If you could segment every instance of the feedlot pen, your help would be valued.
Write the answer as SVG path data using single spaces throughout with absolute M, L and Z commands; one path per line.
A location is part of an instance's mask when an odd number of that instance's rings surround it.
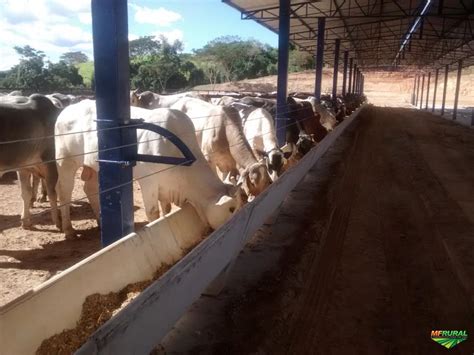
M 324 354 L 440 354 L 448 351 L 430 339 L 431 329 L 466 329 L 470 337 L 450 352 L 471 355 L 474 348 L 474 209 L 474 130 L 457 125 L 429 113 L 410 109 L 368 107 L 360 112 L 357 123 L 341 137 L 288 197 L 271 223 L 264 225 L 239 256 L 229 277 L 226 289 L 217 297 L 201 297 L 181 319 L 157 349 L 155 353 L 211 353 L 244 354 L 252 353 L 281 354 L 319 353 Z
M 429 113 L 411 109 L 364 107 L 354 124 L 344 132 L 287 198 L 277 213 L 256 234 L 241 253 L 230 272 L 226 288 L 219 296 L 202 296 L 180 320 L 155 351 L 159 353 L 208 352 L 223 353 L 319 353 L 323 354 L 440 353 L 446 350 L 430 339 L 431 329 L 466 329 L 470 337 L 451 352 L 471 354 L 474 347 L 474 258 L 474 130 L 457 125 Z M 1 290 L 2 302 L 8 301 L 99 249 L 98 231 L 93 224 L 88 206 L 80 204 L 76 208 L 77 224 L 85 232 L 77 239 L 65 240 L 49 228 L 49 214 L 35 232 L 21 231 L 17 212 L 0 217 L 15 227 L 2 230 L 0 254 Z M 2 185 L 2 203 L 14 207 L 9 197 L 19 193 L 17 185 Z

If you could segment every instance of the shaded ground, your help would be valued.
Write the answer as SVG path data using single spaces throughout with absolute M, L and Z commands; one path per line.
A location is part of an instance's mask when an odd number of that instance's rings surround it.
M 225 291 L 216 298 L 202 297 L 178 323 L 158 348 L 157 353 L 296 354 L 440 354 L 448 351 L 430 339 L 431 330 L 467 329 L 469 339 L 449 352 L 455 354 L 472 354 L 474 347 L 474 172 L 474 131 L 427 113 L 406 109 L 368 108 L 360 115 L 360 121 L 351 137 L 346 135 L 335 147 L 287 199 L 273 223 L 264 227 L 241 254 Z
M 0 306 L 5 304 L 62 271 L 97 251 L 101 248 L 100 241 L 100 232 L 87 199 L 74 202 L 71 209 L 71 216 L 74 228 L 79 231 L 78 238 L 65 239 L 63 233 L 59 232 L 52 223 L 49 211 L 49 202 L 43 203 L 35 203 L 35 208 L 32 209 L 32 216 L 33 230 L 25 230 L 21 228 L 20 216 L 22 203 L 18 181 L 4 178 L 0 182 Z M 142 206 L 141 195 L 138 185 L 134 185 L 135 204 L 136 208 L 135 219 L 137 226 L 142 226 L 146 220 Z M 77 174 L 75 188 L 73 194 L 73 200 L 79 200 L 85 196 L 79 174 Z

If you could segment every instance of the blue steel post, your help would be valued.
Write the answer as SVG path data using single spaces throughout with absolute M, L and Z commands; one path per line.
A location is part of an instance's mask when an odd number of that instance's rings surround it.
M 130 118 L 129 99 L 129 70 L 128 45 L 127 0 L 92 0 L 93 35 L 96 101 L 99 156 L 99 160 L 108 162 L 99 162 L 100 214 L 102 246 L 105 246 L 132 232 L 134 227 L 133 206 L 132 165 L 117 163 L 133 160 L 133 147 L 126 149 L 114 149 L 104 152 L 103 150 L 136 142 L 136 137 L 133 130 L 111 129 L 128 122 Z
M 447 90 L 447 86 L 449 69 L 449 65 L 446 65 L 445 67 L 445 71 L 444 84 L 442 100 L 441 115 L 444 115 L 445 110 L 445 106 Z
M 438 77 L 439 73 L 439 69 L 436 69 L 435 73 L 435 77 L 434 90 L 433 97 L 432 110 L 430 111 L 434 112 L 435 111 L 436 97 L 437 93 Z
M 423 107 L 423 100 L 424 90 L 425 78 L 425 74 L 423 74 L 422 77 L 421 93 L 420 96 L 420 109 L 424 108 Z
M 353 58 L 350 58 L 349 68 L 349 72 L 348 85 L 347 93 L 352 93 L 352 83 L 353 65 Z
M 289 32 L 290 18 L 289 14 L 290 10 L 290 0 L 280 0 L 279 15 L 279 30 L 278 34 L 279 38 L 278 45 L 278 68 L 277 91 L 277 103 L 276 126 L 277 139 L 280 146 L 284 146 L 286 139 L 286 128 L 288 112 L 287 105 L 287 86 L 288 70 L 289 48 Z
M 315 97 L 318 103 L 319 101 L 320 103 L 321 93 L 322 80 L 323 66 L 324 51 L 325 31 L 325 25 L 326 17 L 319 17 L 318 20 L 317 46 L 316 57 L 316 65 L 315 88 Z
M 420 77 L 418 74 L 418 78 L 416 82 L 416 91 L 415 104 L 415 108 L 418 107 L 418 100 L 420 97 Z
M 414 80 L 414 84 L 412 93 L 411 100 L 412 105 L 415 105 L 415 99 L 416 91 L 416 87 L 417 77 L 415 76 Z
M 427 91 L 425 103 L 425 110 L 429 109 L 428 108 L 429 95 L 430 89 L 431 73 L 431 72 L 428 73 L 427 84 Z
M 336 39 L 335 42 L 334 62 L 333 81 L 332 95 L 332 99 L 335 100 L 337 95 L 337 91 L 338 73 L 339 56 L 340 46 L 340 39 Z
M 343 61 L 344 61 L 343 73 L 342 92 L 342 96 L 345 96 L 346 94 L 347 75 L 348 65 L 348 58 L 349 52 L 347 51 L 344 52 L 344 57 Z
M 455 95 L 453 111 L 453 120 L 456 120 L 457 116 L 458 107 L 460 88 L 462 72 L 463 61 L 462 59 L 458 61 L 458 65 L 457 78 L 456 84 Z
M 358 68 L 357 70 L 357 66 L 358 65 L 354 64 L 353 73 L 352 91 L 354 93 L 356 93 L 356 80 L 357 72 Z

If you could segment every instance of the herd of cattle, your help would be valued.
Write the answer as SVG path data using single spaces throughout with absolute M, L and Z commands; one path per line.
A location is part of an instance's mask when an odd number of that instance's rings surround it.
M 286 119 L 286 145 L 279 147 L 275 128 L 276 100 L 257 96 L 208 98 L 192 92 L 170 95 L 159 95 L 148 91 L 140 93 L 133 90 L 130 94 L 131 106 L 131 118 L 139 118 L 167 129 L 179 137 L 192 152 L 197 160 L 190 166 L 179 165 L 173 166 L 138 161 L 134 169 L 134 178 L 140 185 L 147 218 L 151 221 L 170 211 L 172 203 L 181 207 L 186 201 L 192 204 L 203 221 L 215 229 L 224 223 L 244 204 L 258 195 L 285 171 L 294 164 L 349 114 L 362 104 L 364 97 L 352 94 L 332 100 L 324 96 L 319 104 L 312 96 L 294 94 L 289 97 L 283 113 Z M 84 182 L 84 191 L 98 220 L 99 211 L 97 115 L 95 101 L 63 94 L 21 96 L 20 91 L 0 95 L 0 176 L 7 171 L 18 171 L 23 205 L 22 228 L 32 227 L 30 209 L 35 201 L 40 177 L 43 184 L 43 202 L 47 196 L 50 201 L 53 223 L 68 236 L 75 235 L 69 216 L 76 171 L 83 166 L 81 178 Z M 181 156 L 179 149 L 169 141 L 153 132 L 139 129 L 137 133 L 138 153 L 166 156 Z

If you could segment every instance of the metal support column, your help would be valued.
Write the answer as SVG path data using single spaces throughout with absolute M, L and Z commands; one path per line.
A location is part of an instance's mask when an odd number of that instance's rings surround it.
M 446 65 L 445 68 L 444 86 L 443 91 L 442 104 L 441 111 L 441 115 L 444 115 L 445 110 L 445 106 L 447 89 L 448 74 L 449 70 L 449 65 Z
M 358 71 L 357 67 L 357 64 L 354 64 L 353 73 L 352 89 L 352 93 L 356 93 L 356 81 L 357 69 Z
M 425 110 L 429 109 L 428 108 L 429 95 L 430 89 L 431 72 L 428 73 L 427 84 L 427 91 L 425 103 Z
M 353 65 L 353 58 L 350 58 L 349 65 L 349 71 L 348 84 L 347 93 L 352 93 L 352 83 Z
M 414 84 L 411 98 L 411 102 L 414 107 L 415 104 L 416 88 L 417 80 L 417 76 L 415 76 L 414 80 Z
M 416 90 L 415 105 L 415 109 L 418 105 L 419 96 L 420 84 L 420 75 L 418 75 L 417 78 L 417 86 Z
M 364 94 L 364 87 L 365 81 L 365 77 L 366 76 L 362 75 L 361 90 L 361 94 Z
M 433 96 L 432 111 L 433 112 L 435 111 L 436 97 L 437 93 L 438 77 L 439 73 L 439 69 L 436 69 L 435 74 L 434 92 Z
M 343 73 L 342 92 L 342 96 L 345 96 L 346 94 L 347 75 L 348 65 L 348 58 L 349 52 L 347 51 L 344 52 L 344 57 L 343 62 L 344 60 L 343 69 Z
M 458 67 L 456 84 L 455 97 L 454 101 L 453 114 L 453 120 L 456 120 L 457 116 L 458 107 L 460 88 L 462 72 L 463 61 L 461 58 L 458 62 Z
M 355 91 L 357 94 L 360 94 L 360 71 L 358 68 L 356 73 L 356 77 L 355 84 L 356 82 Z
M 284 146 L 286 139 L 286 124 L 288 112 L 287 107 L 287 87 L 288 69 L 289 47 L 289 31 L 290 19 L 289 15 L 290 11 L 290 0 L 280 0 L 279 15 L 279 25 L 278 58 L 277 98 L 276 129 L 277 138 L 280 146 Z
M 335 100 L 337 95 L 337 91 L 338 73 L 339 56 L 340 46 L 340 39 L 336 39 L 335 42 L 334 62 L 333 81 L 332 95 L 332 99 Z
M 425 74 L 423 74 L 422 77 L 421 93 L 420 96 L 420 106 L 419 106 L 421 110 L 423 107 L 423 100 L 424 90 L 425 78 Z
M 133 144 L 136 140 L 135 131 L 119 129 L 118 127 L 129 122 L 130 117 L 129 98 L 129 70 L 127 0 L 92 0 L 92 8 L 95 81 L 99 158 L 99 173 L 101 238 L 103 247 L 132 232 L 134 228 L 133 204 L 132 165 L 124 163 L 133 159 L 133 152 L 136 148 Z M 132 145 L 130 148 L 109 149 L 126 145 Z
M 315 89 L 315 97 L 317 102 L 320 102 L 321 94 L 321 90 L 323 70 L 324 47 L 325 33 L 325 17 L 319 17 L 318 20 L 317 46 L 316 57 L 316 66 Z

